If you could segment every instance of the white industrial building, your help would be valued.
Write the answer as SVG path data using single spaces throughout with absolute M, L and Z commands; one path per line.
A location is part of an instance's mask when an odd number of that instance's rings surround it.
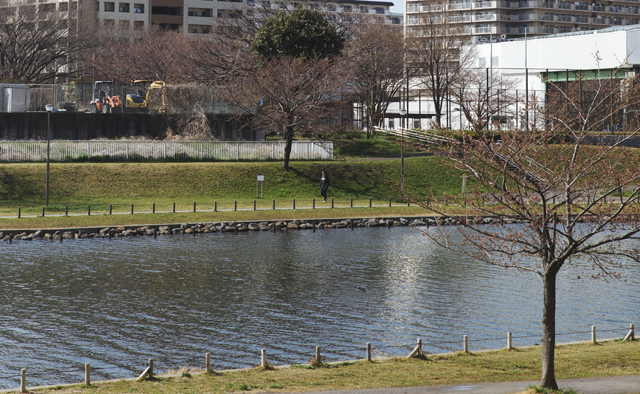
M 476 44 L 475 49 L 477 53 L 476 67 L 493 71 L 493 75 L 500 74 L 514 79 L 516 84 L 515 88 L 522 104 L 527 93 L 530 100 L 535 99 L 540 105 L 544 102 L 546 86 L 545 78 L 555 82 L 573 81 L 577 75 L 587 75 L 589 79 L 609 78 L 613 71 L 617 79 L 635 77 L 640 71 L 640 25 L 623 27 L 611 27 L 599 30 L 516 39 L 497 39 L 490 43 Z M 433 114 L 433 105 L 426 90 L 419 89 L 412 83 L 406 118 L 409 127 L 432 128 L 432 120 L 427 118 Z M 464 129 L 468 125 L 454 103 L 450 103 L 448 116 L 445 112 L 442 117 L 442 126 L 459 130 L 461 122 Z M 400 126 L 399 102 L 391 102 L 384 123 L 385 127 L 394 128 Z M 512 117 L 509 127 L 517 127 L 519 122 Z M 510 108 L 511 115 L 515 114 L 516 108 Z M 528 87 L 525 81 L 525 75 L 528 75 Z

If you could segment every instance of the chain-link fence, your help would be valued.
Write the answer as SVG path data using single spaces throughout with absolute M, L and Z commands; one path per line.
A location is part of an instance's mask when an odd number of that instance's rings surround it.
M 128 84 L 115 84 L 107 81 L 92 83 L 36 84 L 0 84 L 0 112 L 27 112 L 46 111 L 48 106 L 55 111 L 66 112 L 90 112 L 94 111 L 118 113 L 137 112 L 156 112 L 178 113 L 191 112 L 195 109 L 201 112 L 219 114 L 238 114 L 243 112 L 238 107 L 225 103 L 214 88 L 192 85 L 178 85 L 166 86 L 162 83 L 156 83 L 149 81 L 139 81 Z M 109 104 L 108 111 L 101 106 L 105 103 Z

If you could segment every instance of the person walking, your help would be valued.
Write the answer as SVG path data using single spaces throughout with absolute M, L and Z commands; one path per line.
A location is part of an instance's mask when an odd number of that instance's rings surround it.
M 327 190 L 330 183 L 329 178 L 329 176 L 324 172 L 326 171 L 322 171 L 322 173 L 319 187 L 325 203 L 327 202 Z

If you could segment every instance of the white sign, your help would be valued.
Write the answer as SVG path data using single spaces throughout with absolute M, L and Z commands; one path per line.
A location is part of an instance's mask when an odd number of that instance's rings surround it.
M 257 177 L 257 181 L 264 181 L 264 175 L 258 175 Z

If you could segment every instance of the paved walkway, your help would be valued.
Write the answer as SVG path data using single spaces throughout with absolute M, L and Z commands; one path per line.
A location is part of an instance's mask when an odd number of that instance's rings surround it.
M 530 385 L 539 384 L 539 381 L 517 381 L 515 382 L 487 383 L 459 385 L 443 385 L 396 388 L 386 388 L 357 390 L 317 392 L 314 394 L 440 394 L 445 393 L 450 394 L 455 393 L 490 394 L 514 394 L 526 390 Z M 633 394 L 640 393 L 640 375 L 608 377 L 558 380 L 559 387 L 566 390 L 571 389 L 580 394 Z

